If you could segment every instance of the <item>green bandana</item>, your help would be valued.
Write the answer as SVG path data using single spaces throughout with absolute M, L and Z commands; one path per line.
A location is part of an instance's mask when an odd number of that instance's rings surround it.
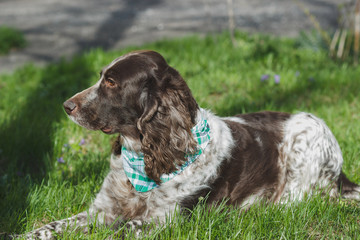
M 144 156 L 143 153 L 136 153 L 136 152 L 128 150 L 122 145 L 121 156 L 123 162 L 124 170 L 128 178 L 136 190 L 140 192 L 146 192 L 158 186 L 152 179 L 148 178 L 145 172 Z M 201 155 L 211 139 L 209 134 L 210 130 L 209 125 L 206 119 L 201 119 L 191 130 L 192 133 L 195 139 L 198 143 L 198 149 L 197 153 L 193 154 L 186 154 L 187 161 L 182 166 L 177 168 L 177 170 L 169 174 L 163 174 L 160 178 L 163 183 L 169 181 L 184 170 L 188 166 L 192 163 Z

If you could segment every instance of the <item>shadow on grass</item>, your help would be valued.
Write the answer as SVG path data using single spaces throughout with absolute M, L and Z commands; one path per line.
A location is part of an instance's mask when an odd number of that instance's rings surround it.
M 46 173 L 46 170 L 52 165 L 47 160 L 48 154 L 51 154 L 53 141 L 52 136 L 53 124 L 65 116 L 62 106 L 64 101 L 75 93 L 89 86 L 89 77 L 95 73 L 89 69 L 86 62 L 80 58 L 71 63 L 62 62 L 57 65 L 51 65 L 45 68 L 42 72 L 41 80 L 36 90 L 30 94 L 25 100 L 26 104 L 18 111 L 16 115 L 1 128 L 0 133 L 2 137 L 0 140 L 0 145 L 6 147 L 2 149 L 5 157 L 5 165 L 3 169 L 7 169 L 15 171 L 19 175 L 23 175 L 27 173 L 36 178 L 38 176 L 42 178 Z
M 47 172 L 53 165 L 52 156 L 53 136 L 54 124 L 66 115 L 61 107 L 63 102 L 77 92 L 87 87 L 92 76 L 95 74 L 83 57 L 74 59 L 71 63 L 63 62 L 55 65 L 51 65 L 41 70 L 41 78 L 37 88 L 25 98 L 25 105 L 20 108 L 10 120 L 1 126 L 0 133 L 0 144 L 2 151 L 1 155 L 0 186 L 0 212 L 1 220 L 0 225 L 4 226 L 8 226 L 17 222 L 16 216 L 20 219 L 27 206 L 26 199 L 31 186 L 35 183 L 40 183 L 43 178 L 47 176 Z M 30 75 L 24 77 L 33 78 Z

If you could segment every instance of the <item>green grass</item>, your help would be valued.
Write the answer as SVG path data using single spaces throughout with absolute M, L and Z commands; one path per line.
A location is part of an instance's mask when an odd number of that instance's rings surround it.
M 111 144 L 115 136 L 108 136 L 99 132 L 92 132 L 77 126 L 67 118 L 62 109 L 62 102 L 77 92 L 97 82 L 99 70 L 119 55 L 138 48 L 128 48 L 120 51 L 108 52 L 93 50 L 70 61 L 65 61 L 42 68 L 28 65 L 9 75 L 0 75 L 0 232 L 26 232 L 54 220 L 65 218 L 85 210 L 98 191 L 107 172 Z M 196 37 L 156 42 L 139 48 L 158 50 L 185 78 L 199 104 L 222 116 L 264 110 L 295 112 L 302 111 L 312 112 L 326 121 L 338 140 L 344 155 L 344 171 L 352 181 L 360 183 L 360 100 L 360 69 L 344 63 L 339 64 L 329 59 L 326 52 L 303 47 L 295 40 L 237 33 L 238 48 L 233 48 L 227 34 L 205 37 Z M 200 204 L 190 217 L 176 215 L 173 221 L 158 227 L 150 234 L 149 239 L 336 239 L 358 239 L 360 235 L 360 203 L 316 196 L 299 203 L 285 206 L 260 204 L 245 211 L 221 205 L 210 210 Z M 110 229 L 100 228 L 88 234 L 86 238 L 103 239 L 113 233 Z M 61 238 L 74 239 L 85 238 L 82 234 L 68 232 Z M 280 75 L 280 84 L 275 84 L 274 75 Z M 261 81 L 262 75 L 270 75 L 267 80 Z M 61 157 L 64 163 L 58 162 Z
M 25 47 L 26 43 L 26 41 L 22 33 L 19 31 L 15 29 L 5 26 L 0 26 L 0 55 L 3 55 L 9 53 L 12 49 L 16 49 Z

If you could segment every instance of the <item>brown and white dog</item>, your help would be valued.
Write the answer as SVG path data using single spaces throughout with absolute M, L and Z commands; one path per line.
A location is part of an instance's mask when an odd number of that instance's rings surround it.
M 89 210 L 67 219 L 53 222 L 27 234 L 27 238 L 49 239 L 69 228 L 83 228 L 85 232 L 89 222 L 116 227 L 125 222 L 132 228 L 154 220 L 160 223 L 177 211 L 195 206 L 199 198 L 207 195 L 207 205 L 226 199 L 228 203 L 246 208 L 258 200 L 276 203 L 301 200 L 305 193 L 311 194 L 316 190 L 322 190 L 333 196 L 340 196 L 360 200 L 360 187 L 347 179 L 341 170 L 343 162 L 342 153 L 334 136 L 322 120 L 308 113 L 291 114 L 275 112 L 263 112 L 246 114 L 223 118 L 216 116 L 209 111 L 199 108 L 188 86 L 178 72 L 168 64 L 159 53 L 152 51 L 137 51 L 125 55 L 116 59 L 102 70 L 100 80 L 93 86 L 75 95 L 64 103 L 65 111 L 75 123 L 92 130 L 100 130 L 107 134 L 121 134 L 113 147 L 111 159 L 111 169 Z M 124 171 L 121 155 L 122 146 L 131 151 L 144 154 L 145 174 L 159 186 L 147 192 L 139 192 L 133 187 Z M 161 176 L 175 171 L 186 162 L 185 154 L 196 152 L 197 144 L 190 130 L 200 119 L 206 119 L 210 129 L 210 141 L 200 156 L 180 173 L 167 182 L 161 182 Z

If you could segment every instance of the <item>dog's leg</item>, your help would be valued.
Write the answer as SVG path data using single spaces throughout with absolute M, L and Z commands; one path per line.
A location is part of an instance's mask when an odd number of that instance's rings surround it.
M 335 184 L 341 171 L 343 160 L 341 151 L 338 142 L 326 124 L 320 119 L 310 114 L 304 113 L 300 113 L 295 115 L 288 121 L 284 131 L 284 145 L 282 146 L 284 161 L 286 164 L 286 184 L 284 190 L 283 199 L 286 201 L 302 200 L 306 193 L 310 195 L 317 191 L 326 192 L 333 197 L 338 197 L 338 190 Z
M 136 192 L 128 181 L 127 177 L 123 171 L 110 171 L 105 179 L 101 189 L 88 211 L 79 214 L 63 220 L 53 222 L 22 236 L 26 236 L 26 239 L 51 239 L 67 230 L 70 231 L 77 230 L 86 232 L 89 226 L 96 224 L 96 226 L 103 225 L 108 226 L 114 229 L 118 229 L 121 224 L 126 222 L 125 227 L 131 231 L 133 230 L 137 236 L 141 231 L 143 222 L 149 219 L 156 218 L 160 218 L 165 216 L 164 209 L 169 203 L 165 201 L 165 197 L 159 195 L 158 198 L 164 201 L 164 205 L 158 204 L 149 207 L 147 199 L 151 194 L 140 194 Z M 171 201 L 172 205 L 176 204 Z M 175 207 L 167 207 L 171 209 Z M 123 228 L 118 231 L 123 231 Z M 152 213 L 150 214 L 150 209 Z
M 19 237 L 27 239 L 43 239 L 41 240 L 53 239 L 59 234 L 63 233 L 66 229 L 73 230 L 81 230 L 85 232 L 89 231 L 88 230 L 88 214 L 86 211 L 78 214 L 72 217 L 65 219 L 57 221 L 52 222 L 42 227 L 30 232 L 23 235 L 17 236 L 13 236 L 15 237 Z

